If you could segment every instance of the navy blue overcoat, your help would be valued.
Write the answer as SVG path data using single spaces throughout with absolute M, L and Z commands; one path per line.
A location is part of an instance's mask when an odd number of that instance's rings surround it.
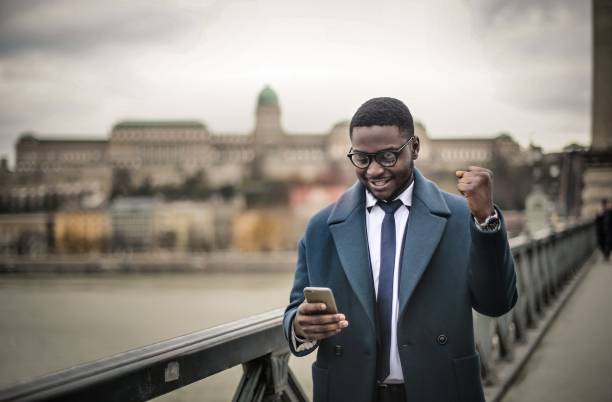
M 503 220 L 501 230 L 494 233 L 482 233 L 476 228 L 465 200 L 461 197 L 444 192 L 415 169 L 415 182 L 401 265 L 399 292 L 398 346 L 408 401 L 429 402 L 484 402 L 480 373 L 480 363 L 474 342 L 472 309 L 489 316 L 499 316 L 509 311 L 517 301 L 516 277 Z M 292 323 L 297 308 L 303 301 L 303 288 L 307 286 L 331 287 L 339 309 L 351 324 L 340 333 L 319 343 L 316 360 L 312 368 L 314 402 L 372 402 L 375 391 L 375 372 L 377 343 L 375 325 L 375 295 L 369 258 L 365 219 L 365 188 L 358 181 L 333 204 L 317 213 L 310 221 L 299 245 L 297 266 L 289 303 L 284 316 L 284 328 L 292 353 L 300 357 L 313 351 L 297 352 L 290 341 Z

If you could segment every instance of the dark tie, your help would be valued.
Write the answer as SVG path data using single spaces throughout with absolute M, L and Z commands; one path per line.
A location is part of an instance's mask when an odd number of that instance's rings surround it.
M 393 298 L 393 284 L 395 260 L 396 248 L 396 232 L 394 215 L 397 209 L 404 204 L 399 200 L 395 200 L 388 203 L 378 202 L 378 205 L 384 210 L 385 214 L 382 225 L 381 232 L 380 266 L 377 299 L 377 308 L 379 343 L 380 348 L 377 354 L 377 378 L 380 382 L 387 378 L 390 372 L 390 357 L 391 335 L 392 312 Z

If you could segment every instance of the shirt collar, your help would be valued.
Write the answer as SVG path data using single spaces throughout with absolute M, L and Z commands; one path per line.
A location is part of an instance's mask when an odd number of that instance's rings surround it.
M 411 206 L 412 202 L 412 198 L 414 185 L 414 179 L 411 184 L 397 197 L 394 200 L 400 199 L 405 206 Z M 374 207 L 379 200 L 376 198 L 366 189 L 366 207 L 369 212 L 373 206 Z

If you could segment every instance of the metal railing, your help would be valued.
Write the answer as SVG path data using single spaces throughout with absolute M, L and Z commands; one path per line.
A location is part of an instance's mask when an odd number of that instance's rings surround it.
M 546 229 L 536 232 L 532 237 L 520 236 L 509 240 L 515 262 L 519 295 L 517 303 L 511 312 L 497 318 L 487 317 L 474 312 L 474 325 L 476 345 L 481 357 L 482 380 L 485 386 L 502 387 L 492 400 L 497 400 L 502 397 L 518 371 L 528 358 L 531 352 L 524 353 L 513 374 L 504 373 L 504 378 L 500 378 L 499 372 L 509 364 L 515 364 L 515 349 L 520 346 L 527 346 L 532 352 L 539 340 L 544 332 L 541 327 L 544 320 L 549 324 L 552 320 L 548 315 L 558 313 L 560 307 L 557 302 L 560 295 L 570 281 L 585 264 L 596 247 L 594 223 L 590 221 L 571 225 L 559 230 Z M 531 330 L 538 332 L 535 337 L 527 337 Z
M 42 400 L 65 401 L 145 401 L 172 391 L 239 364 L 243 364 L 243 374 L 232 401 L 308 401 L 307 397 L 288 365 L 289 351 L 282 330 L 282 308 L 273 311 L 158 343 L 48 375 L 0 390 L 0 401 L 38 401 Z M 514 345 L 526 342 L 528 329 L 535 327 L 566 282 L 577 272 L 595 248 L 593 222 L 568 226 L 562 230 L 538 232 L 533 238 L 521 237 L 511 239 L 511 245 L 516 264 L 520 297 L 514 309 L 503 317 L 493 318 L 476 315 L 474 323 L 477 347 L 481 355 L 483 382 L 487 385 L 493 385 L 498 381 L 497 369 L 501 362 L 513 360 Z
M 202 331 L 182 336 L 48 375 L 0 391 L 0 401 L 98 401 L 102 402 L 121 401 L 145 401 L 172 391 L 242 363 L 245 371 L 232 401 L 240 402 L 265 400 L 269 401 L 306 402 L 307 398 L 288 365 L 289 351 L 282 329 L 282 308 Z

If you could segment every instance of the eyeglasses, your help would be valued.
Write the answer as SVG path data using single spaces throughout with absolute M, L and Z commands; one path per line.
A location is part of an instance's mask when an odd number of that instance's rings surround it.
M 392 167 L 397 163 L 398 157 L 404 149 L 415 137 L 413 136 L 404 144 L 400 148 L 384 150 L 374 153 L 369 153 L 354 151 L 351 149 L 347 156 L 355 167 L 362 169 L 368 168 L 373 159 L 382 166 L 387 168 Z

